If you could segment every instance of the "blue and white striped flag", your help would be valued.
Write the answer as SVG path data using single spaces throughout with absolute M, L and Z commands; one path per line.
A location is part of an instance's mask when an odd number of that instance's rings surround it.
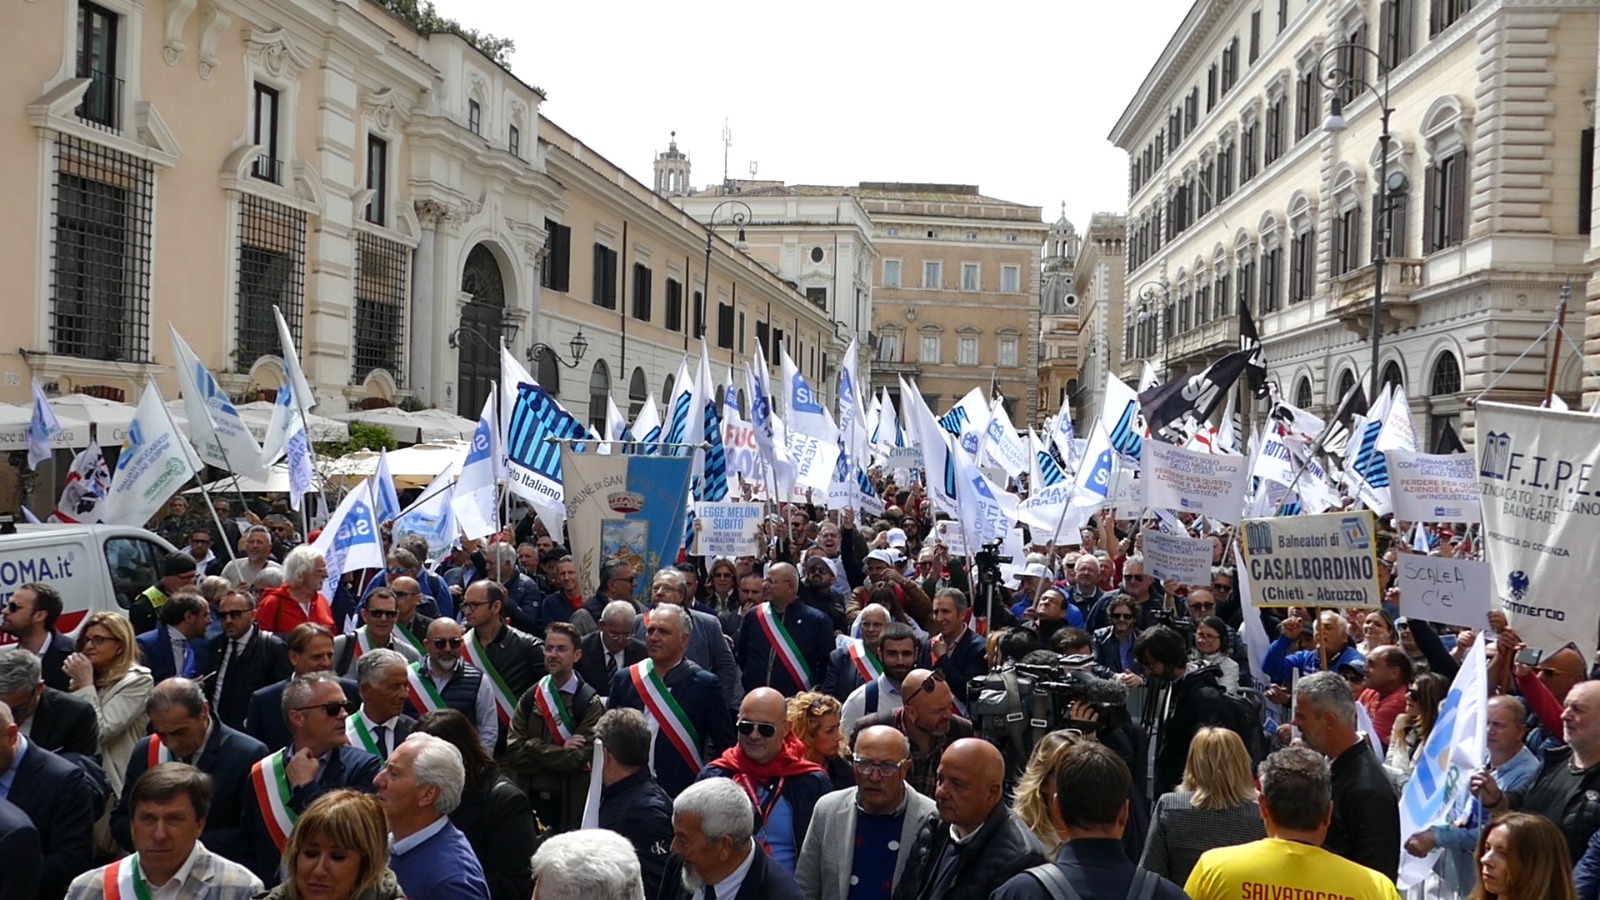
M 725 500 L 728 493 L 727 462 L 722 436 L 722 419 L 711 379 L 709 362 L 703 344 L 695 395 L 702 402 L 702 433 L 704 442 L 709 446 L 703 452 L 703 461 L 697 499 L 712 502 Z
M 564 502 L 559 441 L 584 439 L 589 436 L 589 429 L 565 410 L 549 392 L 539 385 L 523 383 L 517 386 L 517 396 L 505 437 L 510 490 L 531 502 L 552 531 L 558 531 L 564 515 Z M 557 525 L 549 525 L 552 517 Z

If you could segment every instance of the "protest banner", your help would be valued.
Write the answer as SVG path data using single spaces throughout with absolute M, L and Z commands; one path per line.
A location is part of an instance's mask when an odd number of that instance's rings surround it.
M 1400 554 L 1397 568 L 1401 612 L 1408 617 L 1476 629 L 1485 629 L 1493 595 L 1493 578 L 1489 564 L 1473 560 L 1405 554 Z
M 628 560 L 636 573 L 651 573 L 676 561 L 685 536 L 685 523 L 692 459 L 688 455 L 675 457 L 612 454 L 577 453 L 571 443 L 559 446 L 567 532 L 573 557 L 577 562 L 582 595 L 593 596 L 600 586 L 596 582 L 601 562 L 614 559 Z M 643 598 L 651 586 L 648 576 L 637 580 L 635 594 Z
M 1482 520 L 1481 502 L 1472 455 L 1468 453 L 1440 454 L 1427 454 L 1403 450 L 1392 450 L 1387 452 L 1391 497 L 1395 518 L 1409 521 L 1436 522 L 1474 522 Z
M 761 527 L 763 519 L 762 505 L 757 503 L 729 502 L 703 502 L 696 505 L 695 539 L 696 547 L 693 555 L 733 558 L 758 555 L 760 551 Z
M 1477 407 L 1477 450 L 1486 557 L 1495 575 L 1496 605 L 1506 611 L 1511 625 L 1529 646 L 1552 652 L 1572 640 L 1594 635 L 1600 623 L 1600 609 L 1581 588 L 1600 577 L 1600 459 L 1600 418 L 1585 414 L 1481 402 Z
M 958 522 L 948 519 L 941 519 L 934 526 L 934 536 L 936 541 L 944 544 L 952 557 L 966 556 L 968 550 L 962 528 Z
M 1207 538 L 1193 538 L 1154 531 L 1143 531 L 1143 555 L 1149 573 L 1159 580 L 1174 579 L 1181 585 L 1209 585 L 1211 581 L 1212 542 Z M 1147 456 L 1158 444 L 1153 441 L 1145 445 Z
M 1347 608 L 1369 608 L 1381 606 L 1382 590 L 1378 574 L 1374 515 L 1369 511 L 1254 519 L 1242 522 L 1242 557 L 1254 590 L 1254 605 L 1261 607 L 1309 606 Z
M 841 451 L 836 441 L 824 441 L 791 430 L 787 435 L 787 449 L 789 458 L 794 467 L 794 482 L 797 487 L 811 488 L 818 491 L 825 491 L 831 480 Z
M 1218 455 L 1189 450 L 1159 441 L 1146 443 L 1142 463 L 1142 477 L 1145 507 L 1203 514 L 1230 524 L 1237 524 L 1249 476 L 1248 461 L 1244 456 Z
M 907 471 L 921 468 L 923 464 L 922 454 L 918 447 L 891 447 L 886 453 L 884 463 L 885 468 L 901 471 Z

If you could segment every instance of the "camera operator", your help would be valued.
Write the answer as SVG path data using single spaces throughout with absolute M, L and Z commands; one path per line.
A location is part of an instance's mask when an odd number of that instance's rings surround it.
M 1177 631 L 1164 625 L 1157 625 L 1142 632 L 1135 642 L 1134 651 L 1149 680 L 1167 685 L 1168 689 L 1156 721 L 1155 739 L 1154 794 L 1159 796 L 1172 790 L 1181 782 L 1191 740 L 1199 729 L 1208 725 L 1224 727 L 1237 732 L 1247 747 L 1255 746 L 1260 723 L 1248 721 L 1243 702 L 1230 697 L 1220 682 L 1221 668 L 1213 664 L 1190 664 L 1187 641 Z

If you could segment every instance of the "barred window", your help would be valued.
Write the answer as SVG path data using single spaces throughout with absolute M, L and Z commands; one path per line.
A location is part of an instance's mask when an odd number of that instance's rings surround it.
M 388 370 L 398 386 L 404 383 L 404 337 L 406 290 L 410 250 L 403 245 L 359 231 L 356 236 L 357 264 L 355 288 L 355 306 L 352 384 L 360 384 L 374 369 Z
M 149 297 L 150 287 L 153 171 L 149 165 L 124 154 L 63 135 L 57 141 L 57 175 L 54 186 L 52 267 L 51 350 L 56 354 L 100 360 L 148 361 L 149 354 Z
M 240 200 L 238 267 L 238 303 L 235 359 L 238 372 L 247 372 L 259 356 L 280 354 L 282 350 L 273 313 L 275 304 L 281 310 L 297 346 L 301 344 L 300 336 L 304 295 L 305 241 L 306 214 L 286 206 L 245 193 Z

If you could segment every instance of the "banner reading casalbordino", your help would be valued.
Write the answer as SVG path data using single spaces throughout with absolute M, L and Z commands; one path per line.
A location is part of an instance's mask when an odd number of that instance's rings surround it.
M 1437 522 L 1474 522 L 1480 519 L 1480 500 L 1472 455 L 1467 453 L 1429 454 L 1393 449 L 1387 453 L 1391 497 L 1395 518 L 1406 521 Z
M 1258 607 L 1306 606 L 1350 608 L 1380 607 L 1382 594 L 1378 574 L 1374 515 L 1369 511 L 1253 519 L 1242 522 L 1242 558 L 1254 591 L 1253 604 Z
M 1486 403 L 1477 405 L 1477 447 L 1486 554 L 1495 576 L 1495 602 L 1527 645 L 1552 653 L 1569 641 L 1592 641 L 1600 621 L 1600 609 L 1583 589 L 1600 575 L 1600 418 L 1581 413 Z

